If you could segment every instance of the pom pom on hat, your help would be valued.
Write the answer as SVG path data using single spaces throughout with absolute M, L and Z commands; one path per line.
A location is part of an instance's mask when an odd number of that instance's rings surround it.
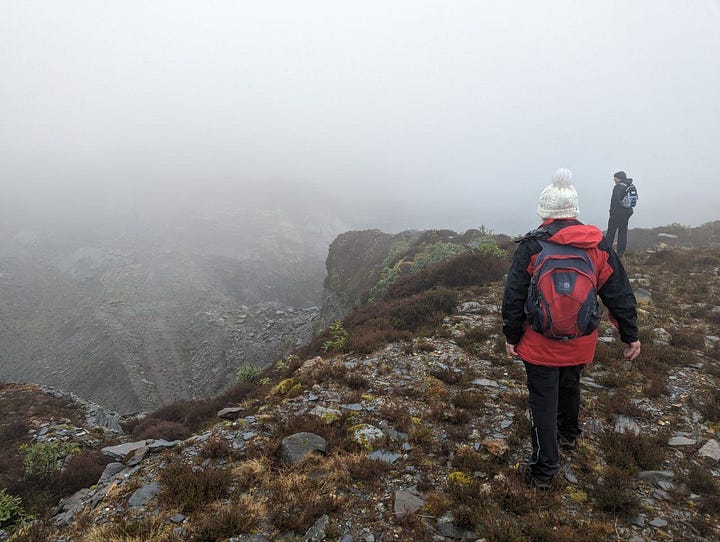
M 552 179 L 552 184 L 546 187 L 540 195 L 537 211 L 540 218 L 544 220 L 552 218 L 575 218 L 579 215 L 578 196 L 576 191 L 572 183 L 572 173 L 569 169 L 561 168 L 554 172 Z

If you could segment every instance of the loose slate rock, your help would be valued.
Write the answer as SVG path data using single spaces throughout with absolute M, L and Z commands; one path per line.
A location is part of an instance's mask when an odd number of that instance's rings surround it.
M 395 453 L 384 449 L 380 449 L 372 452 L 367 455 L 371 459 L 381 461 L 386 463 L 391 464 L 398 460 L 401 456 L 401 454 Z
M 459 313 L 479 313 L 483 310 L 483 306 L 480 303 L 472 301 L 473 302 L 466 302 L 461 304 L 459 308 Z
M 158 482 L 153 482 L 140 488 L 133 493 L 128 502 L 128 507 L 132 508 L 136 508 L 144 506 L 160 492 L 161 487 Z
M 631 433 L 636 435 L 640 434 L 641 429 L 637 422 L 634 419 L 621 415 L 617 417 L 617 419 L 614 428 L 615 432 L 620 433 Z
M 668 482 L 674 479 L 675 474 L 671 471 L 642 471 L 639 473 L 639 477 L 641 480 L 653 483 L 657 483 L 661 481 L 665 481 Z
M 102 453 L 109 456 L 118 461 L 122 461 L 129 454 L 134 452 L 138 449 L 147 446 L 151 440 L 143 440 L 129 443 L 125 443 L 115 446 L 105 447 L 101 449 Z
M 487 379 L 483 378 L 479 378 L 472 381 L 471 384 L 475 386 L 488 387 L 499 387 L 499 384 L 494 380 Z
M 279 455 L 281 460 L 290 464 L 297 464 L 310 454 L 317 452 L 324 454 L 326 453 L 328 444 L 326 440 L 320 436 L 309 432 L 301 432 L 289 436 L 283 439 Z
M 228 407 L 224 408 L 217 412 L 218 417 L 229 419 L 237 419 L 244 410 L 245 409 L 238 407 Z
M 689 446 L 694 445 L 698 442 L 694 439 L 691 439 L 684 436 L 674 436 L 669 440 L 668 444 L 671 446 Z
M 324 515 L 319 518 L 315 522 L 308 530 L 303 538 L 303 542 L 322 542 L 326 537 L 326 530 L 330 523 L 330 519 L 328 515 Z
M 705 457 L 711 459 L 715 461 L 720 461 L 720 443 L 712 438 L 702 446 L 698 452 L 698 456 Z
M 107 464 L 98 482 L 99 485 L 109 482 L 111 478 L 120 472 L 125 469 L 125 464 L 118 462 L 112 462 Z
M 394 512 L 397 518 L 405 515 L 414 513 L 425 505 L 425 500 L 411 492 L 402 490 L 398 490 L 395 494 L 394 507 Z

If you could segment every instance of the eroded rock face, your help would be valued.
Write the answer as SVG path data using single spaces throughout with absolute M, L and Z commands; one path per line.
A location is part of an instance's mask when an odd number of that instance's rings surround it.
M 362 304 L 364 295 L 376 282 L 383 262 L 397 236 L 377 230 L 367 230 L 343 233 L 336 238 L 330 246 L 326 264 L 327 270 L 322 298 L 321 322 L 324 327 L 335 320 L 341 319 L 355 307 Z

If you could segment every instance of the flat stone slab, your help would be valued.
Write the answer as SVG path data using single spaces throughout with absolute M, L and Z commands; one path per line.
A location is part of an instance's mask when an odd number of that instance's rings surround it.
M 101 452 L 105 455 L 109 456 L 118 461 L 122 461 L 128 454 L 132 453 L 141 448 L 146 447 L 151 440 L 145 440 L 128 443 L 125 443 L 113 446 L 101 448 Z
M 662 481 L 668 482 L 674 479 L 675 473 L 671 471 L 662 471 L 655 470 L 651 471 L 641 471 L 639 474 L 639 478 L 644 481 L 655 483 Z
M 131 453 L 133 458 L 137 457 L 137 454 L 142 454 L 142 449 L 146 447 L 148 452 L 155 452 L 174 447 L 182 441 L 169 441 L 162 439 L 147 439 L 145 440 L 128 443 L 102 448 L 101 451 L 103 454 L 111 457 L 117 461 L 124 461 Z
M 231 419 L 235 419 L 239 417 L 242 412 L 244 412 L 244 409 L 239 407 L 226 407 L 217 412 L 217 416 L 222 418 Z
M 720 443 L 712 438 L 702 446 L 698 452 L 698 456 L 705 457 L 711 459 L 715 461 L 720 461 Z
M 372 452 L 367 455 L 371 459 L 381 461 L 386 463 L 391 464 L 398 460 L 403 455 L 383 449 L 379 449 Z
M 411 514 L 422 508 L 425 504 L 425 500 L 409 491 L 399 490 L 395 492 L 394 507 L 394 513 L 398 518 L 407 514 Z
M 673 446 L 691 446 L 696 444 L 698 440 L 688 438 L 684 436 L 675 436 L 669 439 L 668 445 Z
M 172 448 L 181 443 L 181 441 L 168 441 L 164 439 L 157 439 L 155 440 L 150 440 L 147 445 L 150 452 L 155 452 L 170 448 Z
M 499 387 L 498 381 L 483 378 L 479 378 L 472 381 L 471 384 L 475 386 L 488 387 Z

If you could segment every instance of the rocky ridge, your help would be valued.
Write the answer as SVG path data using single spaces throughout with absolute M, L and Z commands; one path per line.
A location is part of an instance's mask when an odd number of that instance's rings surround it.
M 130 445 L 141 454 L 104 451 L 114 458 L 97 485 L 66 500 L 50 540 L 93 540 L 88 533 L 109 539 L 117 525 L 143 525 L 153 540 L 201 540 L 209 532 L 220 533 L 215 540 L 334 540 L 349 541 L 416 540 L 712 540 L 719 534 L 720 462 L 718 403 L 718 338 L 712 333 L 719 309 L 720 266 L 704 254 L 676 269 L 667 253 L 662 258 L 668 265 L 654 263 L 658 253 L 633 253 L 626 262 L 636 290 L 643 293 L 640 313 L 644 350 L 636 365 L 623 362 L 617 334 L 608 322 L 604 322 L 596 360 L 583 375 L 582 423 L 585 433 L 574 453 L 563 453 L 563 471 L 547 494 L 525 488 L 519 470 L 529 451 L 523 365 L 504 356 L 498 311 L 502 285 L 463 293 L 456 313 L 445 319 L 441 334 L 390 344 L 368 356 L 343 354 L 278 365 L 255 395 L 222 412 L 223 419 L 202 433 L 180 442 L 143 442 Z M 229 479 L 222 497 L 201 494 L 194 505 L 174 499 L 167 488 L 178 481 L 180 464 L 200 478 L 216 472 Z M 212 518 L 239 509 L 253 522 L 223 530 Z M 689 275 L 704 278 L 695 292 L 677 288 Z

